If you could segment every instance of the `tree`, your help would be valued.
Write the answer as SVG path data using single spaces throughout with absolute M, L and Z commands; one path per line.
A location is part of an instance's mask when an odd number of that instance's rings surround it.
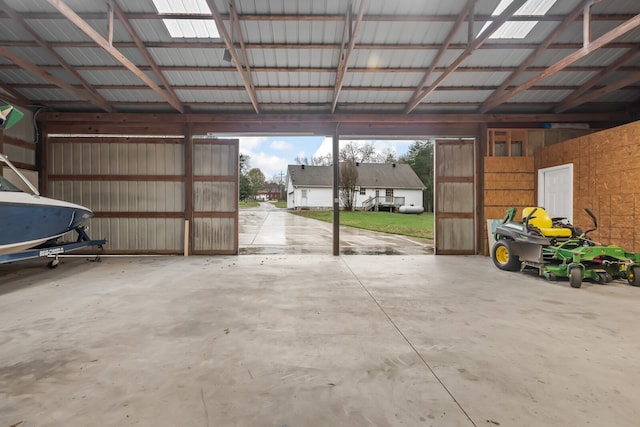
M 251 183 L 247 174 L 250 164 L 250 156 L 244 154 L 240 154 L 239 159 L 239 196 L 240 200 L 245 200 L 251 196 Z
M 258 168 L 251 168 L 247 173 L 247 177 L 249 182 L 250 188 L 250 195 L 255 198 L 259 190 L 264 186 L 265 182 L 265 177 L 262 171 Z
M 339 161 L 342 162 L 349 160 L 362 163 L 372 162 L 375 156 L 375 149 L 372 143 L 368 143 L 360 144 L 356 142 L 350 142 L 341 149 L 339 153 Z
M 399 162 L 398 161 L 397 155 L 394 149 L 390 147 L 386 147 L 379 153 L 375 156 L 375 163 L 385 163 L 387 164 Z
M 340 197 L 345 210 L 350 211 L 354 210 L 356 191 L 356 187 L 358 176 L 358 172 L 357 167 L 354 161 L 350 159 L 348 159 L 340 163 Z
M 410 146 L 407 154 L 401 157 L 400 161 L 404 163 L 409 164 L 416 174 L 421 180 L 426 188 L 423 194 L 423 204 L 426 212 L 433 212 L 434 208 L 434 142 L 431 140 L 423 140 L 421 141 L 416 141 Z
M 308 158 L 306 157 L 307 156 L 303 157 L 299 155 L 294 158 L 294 160 L 297 165 L 310 165 Z

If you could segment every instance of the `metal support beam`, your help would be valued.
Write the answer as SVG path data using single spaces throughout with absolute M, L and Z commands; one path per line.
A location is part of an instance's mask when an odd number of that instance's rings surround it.
M 161 88 L 132 62 L 127 58 L 118 50 L 109 44 L 108 40 L 106 39 L 96 31 L 85 21 L 81 18 L 61 0 L 48 0 L 48 2 L 77 27 L 82 31 L 114 58 L 128 69 L 151 88 L 155 92 L 163 98 L 172 106 L 181 113 L 184 111 L 181 105 L 166 92 Z
M 528 0 L 514 0 L 473 42 L 469 44 L 466 48 L 449 67 L 446 72 L 440 75 L 430 87 L 421 92 L 409 102 L 404 113 L 410 113 L 451 74 L 464 62 L 464 60 L 480 47 L 496 31 Z
M 496 106 L 495 101 L 504 94 L 505 90 L 523 73 L 528 69 L 530 65 L 534 63 L 537 58 L 546 51 L 549 47 L 583 12 L 583 8 L 593 0 L 583 0 L 545 39 L 520 65 L 481 105 L 478 112 L 483 113 Z
M 477 0 L 468 0 L 466 5 L 451 28 L 446 38 L 443 42 L 441 47 L 411 97 L 410 100 L 405 109 L 405 113 L 409 113 L 417 104 L 415 106 L 411 107 L 419 96 L 429 78 L 432 74 L 442 57 L 449 47 L 454 37 L 464 22 L 467 17 L 473 10 Z M 473 43 L 473 17 L 469 16 L 469 28 L 468 30 L 469 44 Z
M 577 105 L 574 101 L 575 101 L 590 89 L 592 88 L 604 80 L 613 73 L 620 70 L 624 65 L 640 53 L 640 46 L 633 48 L 610 64 L 607 67 L 596 74 L 584 84 L 573 92 L 554 108 L 554 113 L 562 113 L 572 108 Z
M 357 36 L 361 22 L 362 22 L 366 0 L 361 0 L 357 18 L 352 27 L 351 18 L 351 10 L 347 10 L 347 16 L 345 22 L 345 31 L 343 34 L 343 39 L 339 56 L 339 61 L 336 76 L 331 113 L 335 112 L 339 96 L 344 82 L 344 78 L 346 73 L 351 55 L 354 49 Z M 348 31 L 349 37 L 349 45 L 345 49 L 346 31 Z
M 121 23 L 133 38 L 134 42 L 155 74 L 157 75 L 165 89 L 173 100 L 175 104 L 180 106 L 184 111 L 184 107 L 178 97 L 174 90 L 168 81 L 139 36 L 117 3 L 114 3 L 111 10 L 116 14 Z
M 221 14 L 214 0 L 206 0 L 214 18 L 218 31 L 224 42 L 231 56 L 233 62 L 242 80 L 253 107 L 256 113 L 259 114 L 260 110 L 255 90 L 251 82 L 251 78 L 248 70 L 246 70 L 236 51 L 232 38 L 226 28 Z M 231 31 L 233 34 L 233 23 L 232 25 Z
M 588 48 L 583 48 L 564 58 L 529 80 L 503 95 L 500 99 L 496 101 L 489 108 L 503 103 L 514 96 L 527 90 L 539 82 L 549 77 L 562 70 L 596 50 L 604 46 L 628 32 L 640 27 L 640 13 L 629 20 L 603 35 L 591 43 Z
M 340 245 L 339 240 L 340 240 L 339 199 L 339 125 L 336 124 L 332 142 L 333 174 L 333 256 L 340 256 Z

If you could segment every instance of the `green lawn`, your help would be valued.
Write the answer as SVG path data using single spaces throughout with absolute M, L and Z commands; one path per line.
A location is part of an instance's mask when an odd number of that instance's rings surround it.
M 280 208 L 287 208 L 287 201 L 285 200 L 280 200 L 274 203 L 275 207 Z
M 259 202 L 251 200 L 249 201 L 239 201 L 239 206 L 240 208 L 247 207 L 255 207 L 259 206 Z
M 434 222 L 432 213 L 424 213 L 419 215 L 382 212 L 356 212 L 340 211 L 340 224 L 357 228 L 394 234 L 423 238 L 433 240 L 433 234 Z M 322 211 L 292 211 L 294 214 L 331 223 L 333 215 L 332 211 Z

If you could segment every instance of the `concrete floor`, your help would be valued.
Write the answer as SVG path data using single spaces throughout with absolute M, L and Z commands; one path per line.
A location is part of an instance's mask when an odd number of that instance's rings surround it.
M 90 263 L 81 258 L 65 259 L 56 270 L 47 270 L 42 261 L 0 266 L 0 427 L 116 425 L 181 426 L 577 426 L 637 426 L 639 418 L 640 350 L 640 290 L 617 281 L 604 287 L 585 283 L 581 289 L 570 288 L 567 282 L 547 282 L 531 275 L 498 271 L 486 257 L 403 255 L 395 256 L 266 254 L 245 256 L 104 258 L 102 263 Z

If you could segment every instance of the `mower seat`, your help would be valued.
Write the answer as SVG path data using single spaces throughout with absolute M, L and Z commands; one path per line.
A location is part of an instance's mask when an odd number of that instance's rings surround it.
M 529 225 L 537 228 L 546 237 L 571 237 L 573 232 L 571 228 L 553 226 L 553 221 L 544 208 L 540 207 L 528 207 L 523 209 L 522 215 L 523 219 L 530 215 L 535 208 L 535 213 L 533 213 L 533 217 L 529 219 Z

